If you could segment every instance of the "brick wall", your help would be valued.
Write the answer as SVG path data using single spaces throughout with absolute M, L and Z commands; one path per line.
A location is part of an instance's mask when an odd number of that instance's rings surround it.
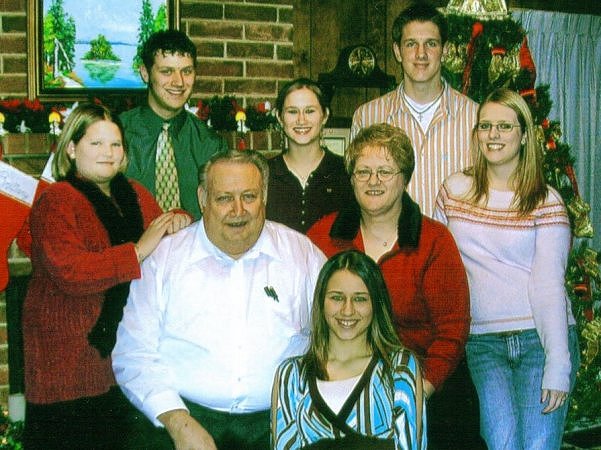
M 0 6 L 0 98 L 17 97 L 23 97 L 27 95 L 27 51 L 26 30 L 27 26 L 26 11 L 26 4 L 27 0 L 1 0 Z
M 23 97 L 27 95 L 27 51 L 26 30 L 27 26 L 26 13 L 26 0 L 1 0 L 0 5 L 0 98 Z M 8 352 L 6 318 L 6 308 L 5 293 L 0 291 L 0 407 L 6 408 L 9 389 L 8 382 Z
M 293 0 L 232 0 L 226 1 L 180 0 L 180 28 L 188 34 L 198 47 L 199 67 L 195 91 L 193 98 L 209 98 L 215 95 L 234 95 L 245 107 L 266 100 L 273 101 L 282 83 L 294 77 L 293 60 Z M 28 0 L 0 0 L 0 98 L 23 98 L 27 96 L 27 20 L 26 13 Z M 5 292 L 0 292 L 0 407 L 7 407 L 8 381 L 6 315 Z
M 205 97 L 228 94 L 244 100 L 244 105 L 255 104 L 264 100 L 273 100 L 277 94 L 281 83 L 294 77 L 293 68 L 292 25 L 293 13 L 292 0 L 263 0 L 230 2 L 218 1 L 198 1 L 181 3 L 181 29 L 189 35 L 197 45 L 199 56 L 199 76 L 197 82 L 195 97 Z

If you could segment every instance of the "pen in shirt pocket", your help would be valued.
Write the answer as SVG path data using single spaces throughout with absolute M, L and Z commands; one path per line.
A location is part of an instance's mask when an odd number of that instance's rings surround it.
M 274 301 L 279 302 L 279 299 L 277 294 L 275 290 L 272 286 L 266 286 L 265 285 L 264 290 L 268 297 L 271 297 Z

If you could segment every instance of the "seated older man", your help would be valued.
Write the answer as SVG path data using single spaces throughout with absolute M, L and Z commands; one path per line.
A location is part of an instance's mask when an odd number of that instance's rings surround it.
M 269 415 L 271 384 L 277 365 L 287 357 L 300 354 L 306 349 L 313 289 L 325 256 L 305 236 L 282 225 L 264 219 L 269 167 L 259 153 L 233 151 L 215 155 L 203 169 L 198 195 L 203 218 L 189 227 L 163 241 L 143 264 L 141 279 L 133 282 L 113 354 L 113 366 L 118 383 L 130 400 L 157 426 L 165 428 L 177 448 L 220 449 L 234 448 L 269 449 Z

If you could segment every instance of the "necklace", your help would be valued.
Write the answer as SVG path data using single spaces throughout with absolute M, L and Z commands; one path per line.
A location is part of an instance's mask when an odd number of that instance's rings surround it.
M 385 248 L 389 246 L 388 241 L 383 241 L 382 243 Z
M 370 230 L 366 230 L 363 226 L 361 228 L 364 235 L 371 235 L 374 239 L 380 243 L 381 243 L 384 248 L 387 248 L 395 242 L 397 237 L 397 231 L 395 230 L 393 235 L 390 236 L 386 238 L 381 238 L 377 236 L 372 232 Z
M 299 167 L 295 167 L 295 165 L 289 158 L 288 153 L 285 153 L 283 156 L 284 161 L 289 170 L 298 178 L 303 188 L 312 174 L 317 168 L 320 164 L 325 154 L 323 148 L 320 148 L 319 156 L 315 159 L 301 171 Z M 310 167 L 307 171 L 306 167 Z
M 427 104 L 424 108 L 420 110 L 415 107 L 407 96 L 403 88 L 402 93 L 403 97 L 408 107 L 418 116 L 418 120 L 421 122 L 424 114 L 430 110 L 434 105 L 436 105 L 441 98 L 444 92 L 444 87 L 436 98 L 431 102 Z
M 381 241 L 383 246 L 383 247 L 387 248 L 395 242 L 397 237 L 397 230 L 395 230 L 393 235 L 388 237 Z M 380 238 L 377 238 L 376 236 L 376 238 L 380 240 Z

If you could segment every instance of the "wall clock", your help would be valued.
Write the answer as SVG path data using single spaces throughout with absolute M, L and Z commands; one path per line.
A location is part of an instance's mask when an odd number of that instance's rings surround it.
M 360 78 L 368 77 L 372 73 L 376 66 L 376 58 L 374 52 L 368 47 L 361 45 L 357 45 L 349 49 L 347 60 L 348 67 L 352 74 Z

